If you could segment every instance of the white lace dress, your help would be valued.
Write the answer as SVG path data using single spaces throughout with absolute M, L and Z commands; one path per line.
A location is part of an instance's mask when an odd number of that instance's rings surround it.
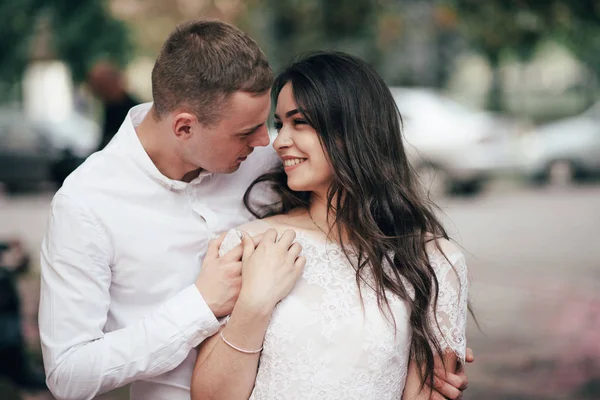
M 393 295 L 388 296 L 395 321 L 395 328 L 382 314 L 377 304 L 375 292 L 366 286 L 362 286 L 363 310 L 356 281 L 355 272 L 337 244 L 328 243 L 307 232 L 297 231 L 296 241 L 302 245 L 307 261 L 303 274 L 290 294 L 276 306 L 266 333 L 254 389 L 250 399 L 338 399 L 342 400 L 397 399 L 401 397 L 406 379 L 411 339 L 408 308 L 404 301 Z M 465 333 L 467 314 L 467 272 L 464 256 L 456 251 L 450 254 L 445 250 L 452 266 L 438 250 L 428 255 L 440 285 L 436 314 L 440 329 L 434 329 L 443 349 L 452 349 L 464 363 L 466 347 Z M 263 221 L 254 221 L 240 228 L 253 235 L 264 231 L 271 226 Z M 234 232 L 229 232 L 220 248 L 222 254 L 240 243 Z M 434 314 L 431 309 L 430 321 Z

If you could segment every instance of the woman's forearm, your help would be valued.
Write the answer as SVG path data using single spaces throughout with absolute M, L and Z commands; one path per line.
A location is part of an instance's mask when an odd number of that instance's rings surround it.
M 220 399 L 235 400 L 248 399 L 254 386 L 260 353 L 248 354 L 237 350 L 224 342 L 219 333 L 204 342 L 200 347 L 192 380 L 191 395 L 192 400 Z M 225 339 L 231 344 L 241 349 L 250 350 L 260 349 L 262 345 L 273 307 L 263 307 L 240 298 L 233 311 L 230 319 L 221 332 Z

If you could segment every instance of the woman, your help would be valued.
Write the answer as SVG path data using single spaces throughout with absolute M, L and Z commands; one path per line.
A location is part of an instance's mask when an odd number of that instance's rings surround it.
M 192 398 L 264 399 L 281 398 L 334 399 L 429 399 L 424 383 L 432 384 L 434 366 L 454 371 L 458 363 L 464 363 L 466 346 L 467 272 L 463 254 L 452 244 L 424 197 L 405 155 L 398 110 L 387 86 L 371 67 L 354 57 L 340 53 L 318 53 L 294 64 L 276 78 L 272 95 L 276 103 L 275 126 L 279 134 L 273 144 L 283 163 L 283 169 L 257 179 L 245 195 L 246 206 L 260 219 L 238 228 L 251 235 L 265 234 L 254 251 L 247 233 L 242 237 L 245 242 L 242 291 L 230 319 L 220 333 L 203 344 L 200 349 L 192 383 Z M 264 290 L 253 274 L 252 252 L 264 252 L 263 242 L 280 243 L 279 258 L 286 251 L 295 258 L 295 272 L 272 270 L 288 283 L 280 290 Z M 262 207 L 250 206 L 252 186 L 269 182 L 280 196 L 275 204 Z M 232 231 L 224 240 L 220 250 L 227 251 L 241 241 Z M 230 372 L 231 380 L 222 379 Z

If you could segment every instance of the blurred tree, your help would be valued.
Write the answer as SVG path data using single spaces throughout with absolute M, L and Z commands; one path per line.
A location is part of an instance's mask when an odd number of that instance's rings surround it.
M 30 38 L 32 31 L 32 20 L 31 16 L 35 11 L 36 4 L 37 0 L 24 0 L 15 2 L 7 1 L 0 2 L 0 99 L 13 99 L 18 96 L 19 87 L 13 83 L 18 81 L 27 63 Z
M 483 54 L 487 60 L 492 71 L 492 76 L 487 101 L 487 108 L 496 111 L 504 110 L 502 78 L 500 72 L 500 64 L 503 53 L 509 50 L 513 51 L 522 61 L 527 61 L 533 56 L 536 46 L 548 31 L 548 20 L 547 16 L 549 9 L 547 0 L 449 0 L 445 3 L 453 6 L 458 16 L 458 28 L 472 46 Z
M 62 59 L 70 66 L 75 81 L 79 82 L 84 79 L 90 66 L 100 58 L 107 58 L 121 65 L 125 64 L 128 60 L 133 48 L 125 23 L 114 18 L 110 13 L 104 0 L 89 0 L 73 2 L 72 0 L 37 0 L 46 3 L 52 19 L 53 35 L 57 56 Z
M 324 1 L 316 0 L 291 0 L 287 1 L 275 0 L 255 0 L 249 3 L 249 12 L 241 17 L 240 26 L 252 25 L 247 19 L 259 14 L 267 15 L 266 28 L 261 36 L 261 44 L 267 51 L 273 66 L 277 69 L 288 63 L 294 56 L 309 51 L 331 49 L 349 52 L 360 56 L 373 64 L 377 64 L 379 53 L 377 48 L 378 20 L 384 1 L 360 0 L 351 1 L 335 0 Z
M 299 54 L 313 50 L 339 50 L 358 56 L 372 64 L 390 85 L 421 85 L 443 87 L 446 83 L 458 52 L 458 35 L 456 31 L 456 15 L 452 7 L 436 7 L 437 0 L 357 0 L 352 2 L 341 0 L 250 0 L 246 2 L 247 11 L 239 14 L 236 23 L 255 37 L 266 52 L 273 67 L 278 70 Z
M 445 87 L 450 77 L 454 61 L 461 46 L 458 39 L 457 30 L 457 25 L 458 21 L 456 11 L 446 4 L 434 4 L 432 16 L 433 17 L 435 33 L 435 46 L 437 61 L 435 64 L 435 87 L 440 88 Z
M 533 56 L 536 48 L 542 39 L 551 37 L 556 38 L 568 47 L 593 73 L 596 83 L 600 78 L 600 0 L 488 0 L 484 1 L 474 0 L 441 0 L 454 7 L 458 15 L 459 29 L 469 42 L 486 57 L 493 71 L 493 76 L 488 95 L 487 107 L 493 110 L 503 110 L 501 77 L 499 73 L 499 66 L 502 55 L 509 50 L 523 62 L 529 61 Z
M 588 105 L 596 100 L 598 84 L 600 81 L 600 0 L 579 0 L 577 1 L 555 1 L 554 8 L 555 32 L 555 37 L 573 52 L 588 68 L 590 72 L 589 82 L 585 85 Z
M 241 15 L 246 15 L 248 10 L 252 8 L 254 3 L 262 0 L 142 0 L 106 0 L 110 7 L 111 13 L 119 19 L 125 21 L 130 28 L 135 40 L 137 54 L 155 57 L 166 38 L 176 25 L 184 21 L 202 17 L 218 18 L 224 21 L 237 23 L 244 28 L 249 28 L 240 24 L 235 20 Z M 261 16 L 254 15 L 253 19 Z
M 47 22 L 50 34 L 49 40 L 42 40 L 43 46 L 50 46 L 44 49 L 36 48 L 37 56 L 58 58 L 66 62 L 70 67 L 75 81 L 83 80 L 91 64 L 99 58 L 109 58 L 118 63 L 124 63 L 130 54 L 132 46 L 125 24 L 112 17 L 103 0 L 72 1 L 68 0 L 21 0 L 12 2 L 8 1 L 0 1 L 0 46 L 2 50 L 0 58 L 0 88 L 5 89 L 0 92 L 0 98 L 14 100 L 19 89 L 19 84 L 23 73 L 32 55 L 32 44 L 36 42 L 36 34 L 40 32 L 39 27 L 42 22 Z

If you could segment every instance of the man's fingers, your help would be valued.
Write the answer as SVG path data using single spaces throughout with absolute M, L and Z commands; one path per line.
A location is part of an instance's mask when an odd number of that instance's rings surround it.
M 452 399 L 452 400 L 456 399 L 461 395 L 461 391 L 456 387 L 442 379 L 434 375 L 434 387 L 436 391 L 444 397 L 442 398 Z
M 472 349 L 467 347 L 466 352 L 466 354 L 465 359 L 466 363 L 470 363 L 474 362 L 474 355 Z
M 243 243 L 236 246 L 223 255 L 221 258 L 224 262 L 232 262 L 239 261 L 242 259 L 243 251 Z
M 430 395 L 429 400 L 446 400 L 446 397 L 445 397 L 436 391 L 434 390 L 432 390 Z
M 243 249 L 242 256 L 242 261 L 246 260 L 251 256 L 255 249 L 255 246 L 253 240 L 250 236 L 250 235 L 244 232 L 240 231 L 237 232 L 241 232 L 242 236 L 242 245 Z
M 242 262 L 240 261 L 236 261 L 238 262 L 232 262 L 227 264 L 222 267 L 227 268 L 229 278 L 239 278 L 241 283 Z
M 218 251 L 222 243 L 224 238 L 225 238 L 226 232 L 225 232 L 221 234 L 215 239 L 210 241 L 208 247 L 207 252 L 205 258 L 212 259 L 217 259 L 218 257 Z
M 464 372 L 460 372 L 455 374 L 449 372 L 445 372 L 445 377 L 441 378 L 449 384 L 459 390 L 463 390 L 467 389 L 468 385 L 468 380 L 467 376 Z

